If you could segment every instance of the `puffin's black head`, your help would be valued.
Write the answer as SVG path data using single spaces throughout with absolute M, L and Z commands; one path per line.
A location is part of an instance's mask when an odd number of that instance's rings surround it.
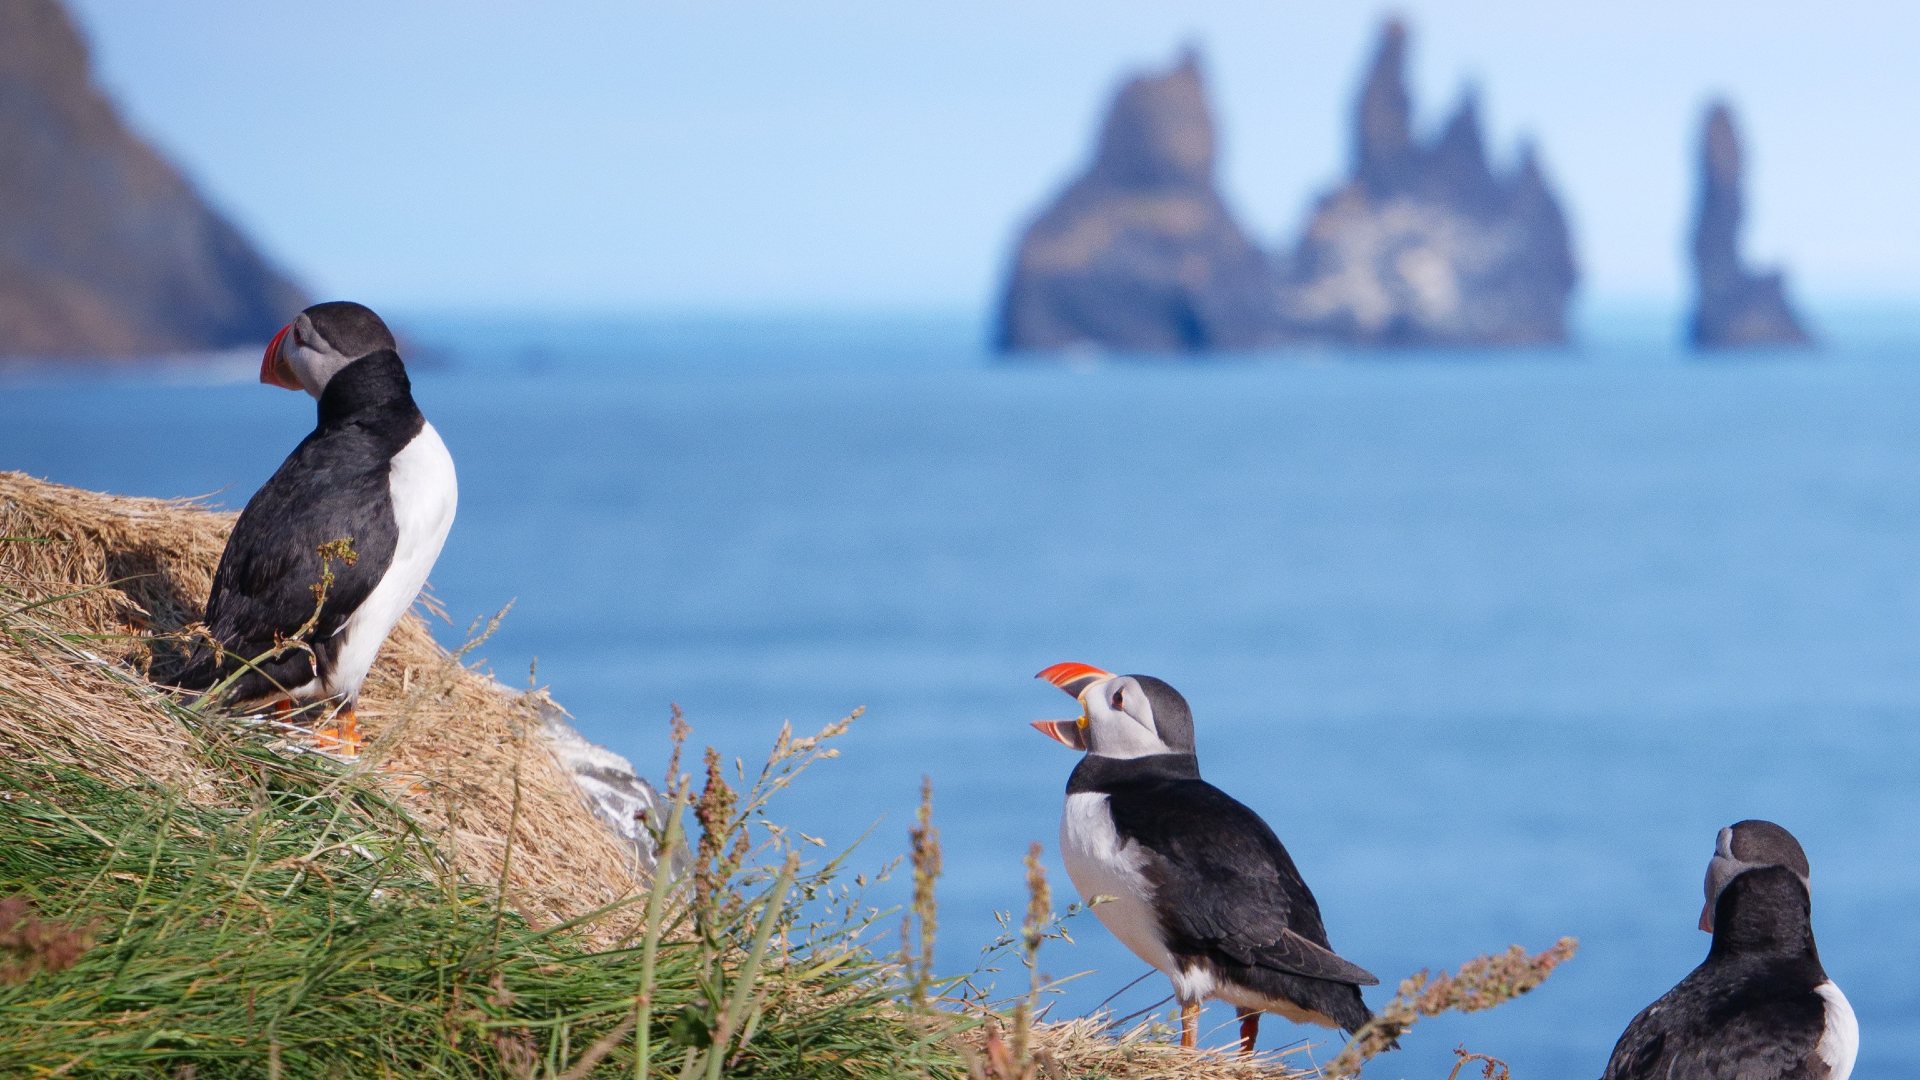
M 1717 838 L 1715 854 L 1710 861 L 1705 880 L 1705 902 L 1700 921 L 1700 929 L 1710 933 L 1714 930 L 1716 907 L 1723 893 L 1734 879 L 1747 871 L 1767 867 L 1781 867 L 1796 876 L 1804 889 L 1810 892 L 1810 865 L 1800 844 L 1786 829 L 1769 821 L 1749 819 L 1721 829 Z
M 1763 951 L 1797 951 L 1811 948 L 1810 898 L 1805 879 L 1788 867 L 1776 865 L 1747 869 L 1732 877 L 1713 904 L 1714 926 L 1714 950 Z
M 1059 663 L 1037 675 L 1081 701 L 1083 712 L 1077 720 L 1035 721 L 1032 726 L 1057 741 L 1096 756 L 1125 759 L 1162 754 L 1194 755 L 1196 751 L 1192 715 L 1186 700 L 1173 687 L 1156 677 L 1141 675 L 1116 675 L 1082 663 Z
M 387 326 L 371 309 L 357 303 L 337 301 L 312 305 L 274 336 L 263 357 L 260 382 L 289 389 L 304 390 L 318 400 L 333 375 L 354 361 L 381 351 L 398 352 L 395 340 Z

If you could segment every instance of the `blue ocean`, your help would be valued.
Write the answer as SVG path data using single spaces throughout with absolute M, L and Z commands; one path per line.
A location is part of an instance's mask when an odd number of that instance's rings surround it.
M 809 730 L 865 705 L 838 758 L 804 777 L 774 815 L 839 847 L 873 830 L 852 862 L 872 870 L 902 851 L 922 776 L 932 778 L 943 845 L 942 967 L 964 972 L 1025 898 L 1021 860 L 1030 840 L 1044 843 L 1057 897 L 1072 896 L 1054 847 L 1063 786 L 1075 756 L 1026 726 L 1073 706 L 1033 673 L 1063 659 L 1165 677 L 1193 703 L 1205 775 L 1268 818 L 1319 896 L 1335 947 L 1387 981 L 1501 948 L 1578 937 L 1582 951 L 1533 996 L 1486 1014 L 1429 1021 L 1369 1075 L 1443 1078 L 1459 1044 L 1506 1059 L 1522 1080 L 1598 1076 L 1623 1025 L 1705 957 L 1700 885 L 1718 827 L 1752 816 L 1786 824 L 1809 850 L 1821 958 L 1854 1003 L 1863 1033 L 1858 1076 L 1920 1076 L 1920 829 L 1920 311 L 1825 312 L 1823 351 L 1699 360 L 1678 351 L 1670 315 L 1625 309 L 1588 316 L 1582 345 L 1564 350 L 1409 354 L 1311 351 L 1182 362 L 1085 356 L 1033 363 L 990 357 L 978 321 L 960 316 L 400 317 L 420 401 L 459 463 L 460 515 L 432 582 L 457 643 L 475 618 L 514 605 L 484 654 L 500 679 L 548 685 L 587 733 L 655 773 L 663 766 L 670 703 L 682 706 L 700 739 L 757 764 L 784 720 Z M 0 375 L 0 465 L 78 486 L 240 505 L 312 424 L 309 399 L 255 385 L 256 353 L 201 365 Z M 1088 1011 L 1146 969 L 1088 917 L 1042 953 L 1049 974 L 1070 976 L 1053 1015 Z M 1274 1018 L 1262 1046 L 1313 1038 L 1322 1057 L 1338 1044 Z M 1167 991 L 1157 976 L 1119 995 L 1117 1013 L 1147 1007 Z M 1216 1045 L 1232 1040 L 1232 1010 L 1211 1006 L 1202 1027 Z

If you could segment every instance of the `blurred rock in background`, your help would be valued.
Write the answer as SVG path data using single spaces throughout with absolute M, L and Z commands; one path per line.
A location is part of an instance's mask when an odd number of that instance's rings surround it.
M 1700 155 L 1700 185 L 1692 243 L 1696 301 L 1688 333 L 1690 344 L 1702 350 L 1759 346 L 1803 346 L 1813 343 L 1787 299 L 1781 270 L 1754 270 L 1745 265 L 1739 250 L 1744 211 L 1742 150 L 1730 105 L 1718 101 L 1709 105 L 1702 131 Z
M 1476 91 L 1466 89 L 1451 119 L 1429 144 L 1416 139 L 1405 70 L 1406 32 L 1400 22 L 1387 23 L 1354 110 L 1352 175 L 1317 202 L 1297 245 L 1284 261 L 1282 305 L 1286 318 L 1314 339 L 1350 344 L 1398 346 L 1534 345 L 1566 342 L 1568 306 L 1578 275 L 1565 216 L 1531 146 L 1523 147 L 1512 169 L 1496 170 L 1487 159 Z
M 92 82 L 87 44 L 58 0 L 8 0 L 0 6 L 0 356 L 111 358 L 177 353 L 263 343 L 306 302 L 301 290 L 273 265 L 162 156 L 126 126 L 112 104 Z
M 1251 348 L 1275 339 L 1284 331 L 1274 301 L 1274 280 L 1266 257 L 1246 234 L 1216 188 L 1214 131 L 1198 56 L 1190 49 L 1169 72 L 1132 78 L 1121 89 L 1107 114 L 1092 163 L 1031 223 L 1020 243 L 1000 311 L 995 343 L 1004 350 L 1059 349 L 1083 344 L 1161 352 Z
M 1005 351 L 1076 347 L 1165 352 L 1228 349 L 1294 342 L 1409 347 L 1554 344 L 1567 340 L 1567 310 L 1578 275 L 1565 215 L 1530 145 L 1510 169 L 1496 170 L 1487 160 L 1476 95 L 1468 90 L 1452 119 L 1429 144 L 1416 139 L 1405 74 L 1406 30 L 1388 22 L 1356 103 L 1352 175 L 1315 204 L 1299 242 L 1282 254 L 1268 256 L 1247 238 L 1214 186 L 1214 131 L 1197 61 L 1191 51 L 1171 73 L 1128 81 L 1109 112 L 1094 161 L 1030 226 L 1021 240 L 1001 308 L 996 344 Z

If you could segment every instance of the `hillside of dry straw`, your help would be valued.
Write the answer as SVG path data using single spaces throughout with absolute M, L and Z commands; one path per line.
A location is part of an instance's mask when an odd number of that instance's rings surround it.
M 39 615 L 67 633 L 88 633 L 104 666 L 79 656 L 0 650 L 0 692 L 22 708 L 0 710 L 36 721 L 0 725 L 0 754 L 74 764 L 111 777 L 156 779 L 211 804 L 231 796 L 224 781 L 198 764 L 178 720 L 122 677 L 128 670 L 163 676 L 180 655 L 168 636 L 198 618 L 234 515 L 211 511 L 193 502 L 113 496 L 57 485 L 16 473 L 0 475 L 0 584 L 28 602 L 40 602 Z M 505 870 L 509 902 L 534 922 L 565 920 L 609 904 L 635 890 L 631 853 L 593 815 L 544 741 L 532 707 L 436 644 L 419 614 L 409 614 L 388 640 L 364 688 L 358 713 L 371 741 L 360 764 L 382 789 L 428 829 L 462 876 L 474 882 L 497 882 Z

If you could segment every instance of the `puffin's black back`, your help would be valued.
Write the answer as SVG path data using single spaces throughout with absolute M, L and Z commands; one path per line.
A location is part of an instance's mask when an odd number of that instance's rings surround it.
M 1378 982 L 1371 974 L 1333 953 L 1318 904 L 1280 840 L 1256 813 L 1199 777 L 1196 759 L 1189 753 L 1129 759 L 1083 758 L 1069 779 L 1068 794 L 1097 792 L 1107 795 L 1107 807 L 1120 840 L 1139 844 L 1143 872 L 1153 884 L 1155 912 L 1173 954 L 1211 964 L 1223 977 L 1328 1017 L 1350 1032 L 1372 1017 L 1357 987 Z M 1161 701 L 1155 700 L 1155 720 L 1161 722 Z
M 248 503 L 236 523 L 217 568 L 204 620 L 221 649 L 199 644 L 174 682 L 185 689 L 203 690 L 275 647 L 276 639 L 292 636 L 316 614 L 314 587 L 322 578 L 321 545 L 344 538 L 351 541 L 356 558 L 351 565 L 335 558 L 328 567 L 334 578 L 306 640 L 312 645 L 323 667 L 331 661 L 332 637 L 374 588 L 391 562 L 399 534 L 389 493 L 390 459 L 422 430 L 424 420 L 412 399 L 406 374 L 397 355 L 385 350 L 346 365 L 328 384 L 318 404 L 319 423 Z M 314 677 L 314 659 L 303 649 L 294 649 L 242 675 L 233 686 L 233 697 L 243 702 L 301 686 Z
M 1616 1045 L 1602 1080 L 1827 1080 L 1831 1072 L 1816 1050 L 1827 1027 L 1826 1002 L 1814 989 L 1827 981 L 1811 934 L 1809 894 L 1797 874 L 1786 867 L 1772 866 L 1743 872 L 1729 883 L 1716 904 L 1714 940 L 1706 960 L 1669 992 L 1634 1018 Z

